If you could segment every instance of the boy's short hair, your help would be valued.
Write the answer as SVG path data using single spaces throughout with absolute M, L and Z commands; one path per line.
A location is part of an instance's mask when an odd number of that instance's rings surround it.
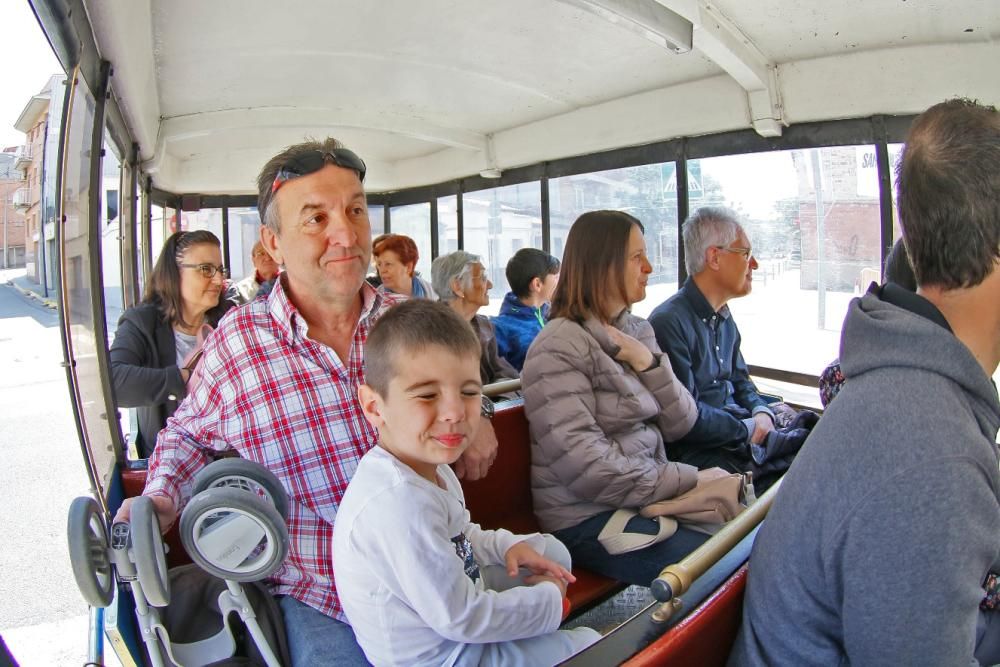
M 533 248 L 522 248 L 513 255 L 506 265 L 505 273 L 512 292 L 519 297 L 526 297 L 530 295 L 530 283 L 536 277 L 542 280 L 549 275 L 554 275 L 560 271 L 560 261 L 553 256 L 541 250 Z
M 422 299 L 411 299 L 391 308 L 378 321 L 369 334 L 365 347 L 365 383 L 381 396 L 386 397 L 391 379 L 395 376 L 395 358 L 400 353 L 414 354 L 432 345 L 437 345 L 457 355 L 468 355 L 478 359 L 481 354 L 480 342 L 468 322 L 464 321 L 452 308 L 443 303 Z

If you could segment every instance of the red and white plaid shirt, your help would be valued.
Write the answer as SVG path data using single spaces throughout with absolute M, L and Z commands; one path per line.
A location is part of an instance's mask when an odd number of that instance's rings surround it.
M 364 418 L 356 396 L 356 387 L 364 381 L 363 348 L 372 325 L 389 308 L 405 298 L 381 294 L 365 283 L 362 289 L 362 309 L 346 367 L 332 349 L 307 337 L 308 325 L 288 299 L 280 280 L 267 299 L 257 299 L 227 315 L 205 345 L 200 378 L 160 434 L 150 462 L 145 495 L 161 494 L 171 497 L 179 511 L 189 498 L 193 476 L 212 459 L 212 452 L 236 450 L 241 457 L 265 465 L 279 478 L 290 497 L 288 524 L 290 550 L 283 567 L 270 579 L 274 594 L 288 594 L 328 615 L 345 620 L 335 589 L 332 552 L 334 519 L 342 497 L 362 455 L 377 442 L 377 432 Z

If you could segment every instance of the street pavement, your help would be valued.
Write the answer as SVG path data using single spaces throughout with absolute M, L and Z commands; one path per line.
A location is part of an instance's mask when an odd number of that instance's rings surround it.
M 21 270 L 0 271 L 0 476 L 0 495 L 3 505 L 0 538 L 0 634 L 22 667 L 85 664 L 87 645 L 87 608 L 73 580 L 66 543 L 66 521 L 69 504 L 75 496 L 88 494 L 89 484 L 73 419 L 60 340 L 57 311 L 23 292 L 31 286 Z

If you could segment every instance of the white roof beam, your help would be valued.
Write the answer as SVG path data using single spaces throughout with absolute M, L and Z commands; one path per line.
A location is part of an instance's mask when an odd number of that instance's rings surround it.
M 777 75 L 777 69 L 740 29 L 714 6 L 700 0 L 647 0 L 660 5 L 690 20 L 694 27 L 694 47 L 728 73 L 746 91 L 752 126 L 761 136 L 779 136 L 785 124 Z
M 624 28 L 674 53 L 688 53 L 692 47 L 692 23 L 669 8 L 653 0 L 559 0 L 565 3 L 580 8 L 609 22 Z

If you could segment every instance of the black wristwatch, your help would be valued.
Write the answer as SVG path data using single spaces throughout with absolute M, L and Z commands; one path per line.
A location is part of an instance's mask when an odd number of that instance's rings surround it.
M 494 405 L 491 399 L 487 396 L 483 394 L 482 399 L 481 416 L 485 417 L 491 420 L 494 416 Z

